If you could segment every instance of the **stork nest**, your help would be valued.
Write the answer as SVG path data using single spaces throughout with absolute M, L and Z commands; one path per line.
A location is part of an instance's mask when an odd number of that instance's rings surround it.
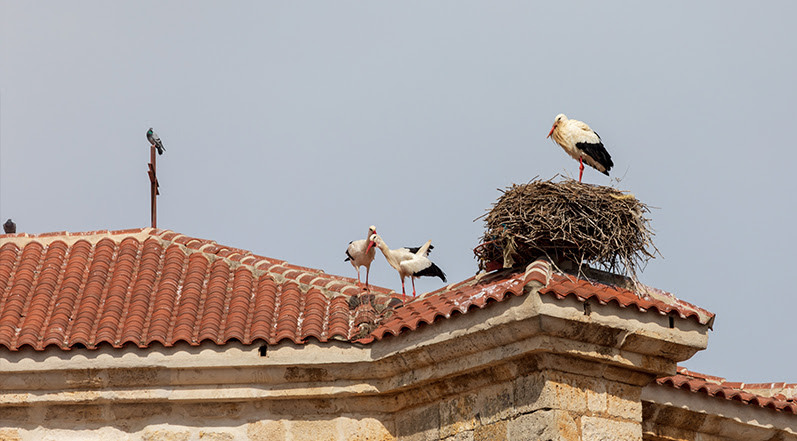
M 506 189 L 490 211 L 475 220 L 485 218 L 486 230 L 481 243 L 474 251 L 481 271 L 499 265 L 507 268 L 520 264 L 526 264 L 544 256 L 556 265 L 574 265 L 580 268 L 582 264 L 600 267 L 608 271 L 636 278 L 636 270 L 643 267 L 658 251 L 652 241 L 653 232 L 650 227 L 650 220 L 643 216 L 651 210 L 632 195 L 610 187 L 583 184 L 572 179 L 566 179 L 559 182 L 536 180 L 524 185 L 514 184 Z

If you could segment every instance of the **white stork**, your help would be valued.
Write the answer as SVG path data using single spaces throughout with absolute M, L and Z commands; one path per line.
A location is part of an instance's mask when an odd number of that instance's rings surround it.
M 446 282 L 446 277 L 443 271 L 427 258 L 428 254 L 433 247 L 430 240 L 420 247 L 412 247 L 400 248 L 392 250 L 387 246 L 380 236 L 376 234 L 370 236 L 369 250 L 373 243 L 381 250 L 389 264 L 398 271 L 402 284 L 402 295 L 406 296 L 404 279 L 407 277 L 411 278 L 413 290 L 413 298 L 416 294 L 414 283 L 414 279 L 424 276 L 433 277 L 438 277 L 444 282 Z
M 553 136 L 553 140 L 563 148 L 570 156 L 579 161 L 580 165 L 579 182 L 581 182 L 584 168 L 583 161 L 608 177 L 609 171 L 614 165 L 610 155 L 604 147 L 598 134 L 585 123 L 581 121 L 568 119 L 564 114 L 558 114 L 555 119 L 553 126 L 547 137 Z
M 366 290 L 369 286 L 369 278 L 370 266 L 374 259 L 376 250 L 372 249 L 373 243 L 370 243 L 369 238 L 376 233 L 376 227 L 372 225 L 369 228 L 365 239 L 356 240 L 349 243 L 346 253 L 347 257 L 344 261 L 350 261 L 357 271 L 358 281 L 358 286 L 361 286 L 360 273 L 359 266 L 366 266 Z

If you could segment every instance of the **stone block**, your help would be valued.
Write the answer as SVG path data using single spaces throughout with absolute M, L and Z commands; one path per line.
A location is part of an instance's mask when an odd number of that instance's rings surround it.
M 515 382 L 514 392 L 516 405 L 518 413 L 527 413 L 542 409 L 558 409 L 570 411 L 577 413 L 585 413 L 587 409 L 587 390 L 593 390 L 599 387 L 597 381 L 593 378 L 586 378 L 560 372 L 547 371 L 518 378 Z
M 96 405 L 56 405 L 48 407 L 45 416 L 45 420 L 77 421 L 86 422 L 96 422 L 104 420 L 103 408 Z
M 619 382 L 638 386 L 642 387 L 650 383 L 655 377 L 647 373 L 635 371 L 625 368 L 611 366 L 607 366 L 603 373 L 603 376 L 606 380 Z
M 487 425 L 513 417 L 517 413 L 514 400 L 514 389 L 512 383 L 503 383 L 486 387 L 478 390 L 477 395 L 476 411 L 481 425 Z
M 599 362 L 582 358 L 558 354 L 549 354 L 542 354 L 538 363 L 540 371 L 553 371 L 565 373 L 581 377 L 592 377 L 601 372 L 605 369 L 605 365 Z M 581 331 L 586 331 L 586 328 L 582 328 Z
M 347 441 L 395 441 L 396 439 L 383 422 L 374 418 L 363 418 L 359 419 L 343 418 L 338 418 L 338 423 L 339 431 L 342 435 L 342 440 Z
M 257 421 L 247 425 L 246 429 L 247 435 L 249 441 L 282 441 L 286 439 L 287 435 L 287 431 L 285 425 L 282 421 Z
M 208 418 L 235 418 L 239 416 L 241 412 L 241 405 L 237 403 L 209 402 L 204 403 L 196 403 L 186 404 L 184 407 L 185 412 L 188 416 L 205 419 Z
M 582 441 L 642 441 L 642 428 L 640 423 L 619 421 L 596 417 L 589 417 L 585 416 L 581 417 Z
M 293 382 L 309 382 L 328 381 L 332 379 L 326 369 L 321 368 L 303 367 L 287 367 L 284 377 L 286 381 Z
M 156 430 L 146 430 L 142 435 L 142 441 L 189 441 L 191 435 L 189 431 L 178 431 L 163 429 Z
M 6 421 L 12 424 L 6 424 L 10 426 L 15 426 L 19 425 L 21 421 L 26 421 L 30 419 L 29 408 L 25 407 L 4 407 L 0 413 L 0 422 Z
M 552 396 L 543 394 L 546 385 L 546 381 L 541 373 L 533 373 L 518 378 L 513 382 L 514 390 L 515 407 L 519 413 L 529 413 L 542 408 L 555 408 Z
M 653 422 L 646 421 L 642 423 L 643 439 L 646 440 L 668 440 L 691 441 L 698 441 L 696 430 L 690 429 L 677 428 L 666 426 L 661 426 Z M 699 440 L 702 441 L 708 441 L 706 440 Z
M 96 369 L 79 369 L 81 370 L 68 371 L 64 374 L 65 378 L 64 379 L 67 385 L 74 388 L 86 388 L 84 389 L 100 388 L 104 386 L 106 382 L 105 379 L 106 376 L 104 372 Z
M 151 367 L 150 368 L 139 367 L 132 369 L 111 369 L 107 371 L 108 385 L 113 386 L 131 387 L 134 386 L 148 386 L 165 383 L 168 379 L 162 377 L 166 375 L 165 369 Z
M 693 412 L 688 410 L 675 407 L 665 406 L 654 406 L 657 411 L 656 416 L 656 424 L 662 427 L 670 427 L 685 428 L 691 430 L 700 430 L 706 432 L 715 432 L 720 428 L 719 426 L 711 428 L 706 424 L 708 422 L 710 426 L 711 419 L 705 413 Z
M 487 425 L 477 427 L 473 432 L 473 441 L 506 441 L 510 438 L 507 437 L 507 421 L 497 421 L 497 422 Z
M 544 389 L 554 394 L 554 408 L 565 410 L 581 414 L 586 413 L 587 409 L 587 391 L 599 388 L 598 381 L 596 378 L 564 373 L 555 371 L 546 373 L 548 383 Z
M 587 411 L 597 414 L 605 414 L 608 409 L 609 396 L 607 392 L 605 384 L 597 384 L 594 389 L 590 389 L 586 390 L 587 406 Z
M 290 437 L 293 441 L 337 441 L 337 423 L 333 420 L 315 420 L 311 421 L 291 421 L 288 428 Z
M 117 422 L 125 420 L 149 418 L 155 416 L 161 416 L 165 417 L 169 415 L 171 411 L 171 405 L 167 403 L 155 403 L 145 404 L 131 403 L 129 404 L 124 404 L 112 405 L 111 410 L 114 418 Z
M 440 418 L 438 405 L 429 406 L 400 411 L 396 416 L 396 436 L 403 441 L 436 441 L 440 439 Z
M 235 437 L 229 433 L 215 431 L 211 432 L 205 431 L 199 431 L 199 439 L 203 441 L 234 441 Z
M 608 394 L 607 411 L 609 415 L 641 423 L 642 419 L 641 387 L 636 386 L 623 383 L 610 382 L 605 386 Z
M 729 439 L 728 437 L 718 436 L 701 433 L 696 433 L 693 439 L 695 441 L 728 441 Z M 773 437 L 767 441 L 784 441 L 788 439 L 785 435 L 776 435 Z M 737 439 L 742 439 L 740 438 L 734 438 Z
M 569 441 L 581 441 L 578 422 L 571 416 L 569 412 L 558 410 L 539 410 L 534 412 L 521 415 L 514 419 L 507 422 L 507 439 L 512 440 Z
M 477 399 L 476 395 L 468 394 L 470 395 L 464 395 L 445 401 L 440 404 L 440 438 L 443 439 L 462 432 L 474 429 L 476 425 L 476 407 Z
M 474 441 L 473 431 L 464 431 L 466 432 L 461 432 L 450 436 L 443 439 L 442 441 Z
M 17 429 L 0 429 L 0 441 L 22 441 L 22 437 Z

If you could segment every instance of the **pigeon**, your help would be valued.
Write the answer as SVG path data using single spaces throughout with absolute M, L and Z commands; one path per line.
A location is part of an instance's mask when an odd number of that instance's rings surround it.
M 3 225 L 3 229 L 6 234 L 12 234 L 16 233 L 16 224 L 10 219 L 8 219 Z
M 162 155 L 165 149 L 158 135 L 154 132 L 151 127 L 147 132 L 147 138 L 150 143 L 158 149 L 158 155 Z

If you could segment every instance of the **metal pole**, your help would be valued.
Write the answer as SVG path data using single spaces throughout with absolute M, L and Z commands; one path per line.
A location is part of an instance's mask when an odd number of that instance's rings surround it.
M 151 184 L 151 225 L 153 228 L 157 228 L 157 202 L 156 198 L 159 193 L 158 189 L 159 185 L 157 180 L 156 169 L 156 149 L 153 144 L 151 147 L 151 162 L 148 164 L 149 168 L 148 173 Z

